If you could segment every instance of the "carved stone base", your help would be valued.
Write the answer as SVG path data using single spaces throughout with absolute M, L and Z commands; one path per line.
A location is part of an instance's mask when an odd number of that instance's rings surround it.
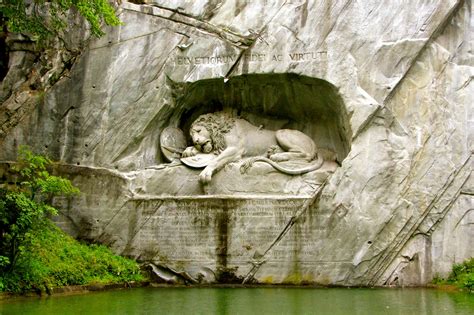
M 231 276 L 234 282 L 252 281 L 274 283 L 300 283 L 305 279 L 312 282 L 321 281 L 314 274 L 314 267 L 305 271 L 304 266 L 318 259 L 318 246 L 325 229 L 325 225 L 312 226 L 312 231 L 308 231 L 310 218 L 321 223 L 325 222 L 324 218 L 319 218 L 314 208 L 307 208 L 312 215 L 304 213 L 292 229 L 285 229 L 309 200 L 308 198 L 270 198 L 242 197 L 238 198 L 204 197 L 167 197 L 148 199 L 137 198 L 129 201 L 107 226 L 103 231 L 100 241 L 111 242 L 115 250 L 125 255 L 160 266 L 176 271 L 176 275 L 187 274 L 197 281 L 204 276 L 203 270 L 212 271 L 218 282 L 222 276 Z M 296 233 L 296 236 L 281 238 L 281 233 Z
M 335 162 L 326 161 L 320 169 L 300 176 L 287 175 L 277 171 L 268 164 L 257 162 L 243 175 L 240 171 L 241 163 L 230 163 L 213 176 L 211 183 L 204 186 L 199 183 L 199 174 L 202 169 L 191 169 L 179 164 L 165 164 L 152 168 L 127 174 L 131 179 L 131 189 L 137 197 L 154 196 L 182 196 L 211 195 L 241 195 L 256 196 L 271 195 L 278 196 L 283 195 L 304 197 L 312 194 L 318 185 L 322 184 L 329 175 L 333 173 L 338 166 Z

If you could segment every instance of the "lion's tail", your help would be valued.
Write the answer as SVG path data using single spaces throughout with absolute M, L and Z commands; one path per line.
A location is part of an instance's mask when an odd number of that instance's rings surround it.
M 272 160 L 268 158 L 259 156 L 260 157 L 254 157 L 249 159 L 241 165 L 241 173 L 245 173 L 249 169 L 253 163 L 258 161 L 265 162 L 269 164 L 277 170 L 283 173 L 290 175 L 299 175 L 314 171 L 320 168 L 324 164 L 324 160 L 321 154 L 317 154 L 319 158 L 315 161 L 313 161 L 310 165 L 300 168 L 287 168 Z

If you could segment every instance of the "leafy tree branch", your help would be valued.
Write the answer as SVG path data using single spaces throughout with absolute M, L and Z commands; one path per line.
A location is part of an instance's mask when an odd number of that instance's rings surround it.
M 46 168 L 51 162 L 48 158 L 34 154 L 25 147 L 20 148 L 18 163 L 11 168 L 14 178 L 13 183 L 5 183 L 0 186 L 0 272 L 8 272 L 14 269 L 18 258 L 24 250 L 26 245 L 31 242 L 31 231 L 46 220 L 48 216 L 57 214 L 57 210 L 51 206 L 53 196 L 63 195 L 68 196 L 78 194 L 79 190 L 68 180 L 61 177 L 50 175 Z
M 58 34 L 67 27 L 67 15 L 70 9 L 78 11 L 89 23 L 91 32 L 94 36 L 101 37 L 104 33 L 101 27 L 102 22 L 108 25 L 115 26 L 122 24 L 115 13 L 114 7 L 110 4 L 108 0 L 6 0 L 0 0 L 0 14 L 2 18 L 2 23 L 5 24 L 10 32 L 22 33 L 40 41 Z

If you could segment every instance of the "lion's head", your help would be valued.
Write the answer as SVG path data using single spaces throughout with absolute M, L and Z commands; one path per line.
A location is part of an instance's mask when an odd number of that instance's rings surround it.
M 201 151 L 205 153 L 209 153 L 213 151 L 222 152 L 226 147 L 224 135 L 231 130 L 236 120 L 228 114 L 221 112 L 214 113 L 205 114 L 198 117 L 192 124 L 190 128 L 190 135 L 195 146 Z

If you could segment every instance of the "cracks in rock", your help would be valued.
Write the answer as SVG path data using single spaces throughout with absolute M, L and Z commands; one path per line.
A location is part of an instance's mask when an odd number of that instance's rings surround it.
M 419 161 L 418 156 L 420 156 L 425 148 L 428 141 L 431 137 L 430 133 L 424 140 L 423 142 L 418 149 L 413 152 L 412 155 L 410 166 L 407 168 L 409 169 L 408 174 L 401 180 L 404 181 L 408 178 L 414 177 L 413 173 L 414 173 Z M 408 185 L 404 186 L 402 190 L 401 191 L 401 195 L 405 195 L 412 187 L 409 183 Z
M 402 255 L 399 257 L 403 258 L 399 260 L 390 273 L 385 279 L 383 283 L 384 286 L 389 286 L 393 285 L 400 286 L 399 279 L 399 273 L 408 265 L 410 265 L 410 263 L 418 261 L 419 258 L 418 253 L 414 253 L 412 256 L 406 255 Z
M 197 19 L 207 20 L 210 20 L 214 16 L 216 11 L 219 10 L 224 3 L 226 1 L 220 0 L 222 1 L 211 1 L 207 2 L 203 11 L 205 12 Z
M 283 24 L 279 24 L 284 28 L 288 30 L 288 31 L 292 33 L 293 36 L 296 40 L 304 45 L 307 45 L 298 37 L 296 32 L 287 26 Z
M 172 55 L 172 53 L 176 48 L 177 47 L 172 47 L 166 54 L 167 58 L 166 56 L 165 60 L 164 60 L 154 76 L 148 82 L 144 82 L 145 85 L 147 85 L 153 82 L 158 79 L 162 72 Z M 165 29 L 175 33 L 183 36 L 189 39 L 191 37 L 185 33 L 170 29 L 171 28 L 165 28 Z
M 120 40 L 117 42 L 108 43 L 108 44 L 100 46 L 89 48 L 90 51 L 106 48 L 108 48 L 112 46 L 122 44 L 122 43 L 134 40 L 152 35 L 153 35 L 160 32 L 164 30 L 169 30 L 167 31 L 176 32 L 166 27 L 164 27 L 155 31 L 147 33 L 121 40 Z
M 106 231 L 108 227 L 114 220 L 117 216 L 127 204 L 129 202 L 125 201 L 120 207 L 113 215 L 111 219 L 103 225 L 102 233 L 96 239 L 100 241 L 106 232 Z
M 125 144 L 116 150 L 113 151 L 113 154 L 110 159 L 111 163 L 116 163 L 127 156 L 128 156 L 135 146 L 140 144 L 147 136 L 147 130 L 149 130 L 151 126 L 155 127 L 153 126 L 161 120 L 156 120 L 160 113 L 160 111 L 157 112 L 147 113 L 149 118 L 148 122 L 144 123 L 144 127 L 140 129 L 141 131 L 136 133 L 128 132 L 128 136 L 126 144 Z M 120 132 L 120 128 L 123 129 L 123 124 L 119 123 L 116 123 L 115 126 L 110 129 L 101 141 L 106 138 L 110 138 L 110 135 L 114 136 L 118 132 Z M 129 113 L 136 109 L 130 107 L 122 114 L 121 119 L 128 121 Z M 119 128 L 119 130 L 116 129 Z
M 355 159 L 360 155 L 362 154 L 361 150 L 360 152 L 358 152 L 352 156 L 350 156 L 350 159 L 351 161 Z
M 345 15 L 347 11 L 347 9 L 352 2 L 352 0 L 348 0 L 343 6 L 338 15 L 337 16 L 336 20 L 332 23 L 330 27 L 325 33 L 321 40 L 319 45 L 316 48 L 316 50 L 318 50 L 324 42 L 325 44 L 327 38 L 331 33 L 335 27 L 340 18 L 344 17 L 343 16 L 343 11 Z
M 435 164 L 435 161 L 432 161 L 428 166 L 421 176 L 418 177 L 418 181 L 422 180 L 423 179 L 430 174 L 430 170 L 432 169 Z
M 474 196 L 474 192 L 472 191 L 461 191 L 460 194 L 463 195 Z
M 255 40 L 255 38 L 238 34 L 227 29 L 221 28 L 212 24 L 202 20 L 198 17 L 188 14 L 178 9 L 173 9 L 155 4 L 149 5 L 141 5 L 142 10 L 141 13 L 150 15 L 165 19 L 173 22 L 183 24 L 192 27 L 209 34 L 216 36 L 237 47 L 249 47 Z M 125 10 L 136 11 L 132 9 L 124 7 Z M 170 11 L 172 15 L 165 15 Z
M 458 221 L 455 226 L 453 230 L 457 229 L 457 228 L 460 224 L 462 220 L 466 217 L 469 212 L 474 211 L 474 208 L 471 208 L 467 210 Z M 470 224 L 474 224 L 472 223 L 467 223 Z
M 253 45 L 250 45 L 247 49 L 243 49 L 240 53 L 236 60 L 232 65 L 227 72 L 224 77 L 224 82 L 227 82 L 233 72 L 234 72 L 244 55 L 246 53 L 250 50 Z
M 403 246 L 411 239 L 417 230 L 423 233 L 419 228 L 432 211 L 434 209 L 439 207 L 439 203 L 443 201 L 446 197 L 445 195 L 453 186 L 458 187 L 455 191 L 453 197 L 449 199 L 450 201 L 447 205 L 443 205 L 443 209 L 441 219 L 434 224 L 438 224 L 451 208 L 453 204 L 470 175 L 470 171 L 469 169 L 472 157 L 472 155 L 465 160 L 462 166 L 449 176 L 444 184 L 426 208 L 416 217 L 411 217 L 400 230 L 386 250 L 387 254 L 384 255 L 376 262 L 372 268 L 373 271 L 368 274 L 369 277 L 368 282 L 369 285 L 374 285 L 378 282 L 395 258 L 403 250 Z M 428 233 L 431 229 L 424 233 Z
M 385 250 L 381 250 L 381 251 L 373 255 L 372 257 L 359 261 L 356 265 L 352 264 L 352 268 L 348 271 L 343 281 L 343 283 L 347 284 L 351 282 L 350 281 L 349 279 L 354 279 L 354 273 L 355 269 L 364 264 L 367 264 L 374 260 L 378 260 L 381 255 L 384 254 Z M 365 272 L 365 273 L 358 277 L 355 277 L 358 279 L 365 276 L 367 272 Z
M 136 236 L 150 219 L 160 208 L 163 203 L 161 200 L 151 213 L 140 223 L 138 228 L 134 228 L 133 233 L 133 235 L 132 235 L 127 238 L 127 242 L 124 246 L 128 246 L 132 243 Z M 99 241 L 104 240 L 106 234 L 109 227 L 122 210 L 129 202 L 133 202 L 135 200 L 133 199 L 128 199 L 128 200 L 124 202 L 107 223 L 103 225 L 102 232 L 96 239 Z M 136 204 L 135 209 L 144 201 L 142 200 L 137 200 L 139 201 L 137 205 Z M 137 224 L 138 226 L 138 221 Z
M 146 124 L 144 124 L 144 128 L 141 128 L 142 131 L 138 133 L 138 136 L 130 137 L 128 142 L 116 155 L 115 153 L 111 160 L 111 163 L 117 163 L 122 159 L 127 157 L 134 148 L 134 146 L 139 145 L 141 141 L 142 141 L 151 133 L 155 130 L 156 126 L 163 126 L 167 121 L 168 123 L 169 116 L 162 114 L 162 108 L 156 112 L 150 113 L 148 115 L 149 118 Z M 122 117 L 127 117 L 127 115 L 122 115 Z
M 455 90 L 456 92 L 465 88 L 472 82 L 473 78 L 473 76 L 470 76 L 460 87 Z
M 424 31 L 425 31 L 426 27 L 431 19 L 432 19 L 436 9 L 436 7 L 432 7 L 434 8 L 428 13 L 426 18 L 424 20 L 419 29 L 419 30 Z
M 85 149 L 82 151 L 86 158 L 90 156 L 92 152 L 94 152 L 98 145 L 102 143 L 105 137 L 102 135 L 97 135 L 93 137 L 87 142 L 87 149 Z
M 440 212 L 436 213 L 434 213 L 434 217 L 430 220 L 434 221 L 430 227 L 424 232 L 420 230 L 420 227 L 424 222 L 428 217 L 429 219 L 430 214 L 427 215 L 420 224 L 418 228 L 418 230 L 422 234 L 431 235 L 432 233 L 438 225 L 438 224 L 442 222 L 445 217 L 450 211 L 455 203 L 458 199 L 461 194 L 462 188 L 465 185 L 469 178 L 469 177 L 470 176 L 466 177 L 464 181 L 460 187 L 455 194 L 455 198 L 454 196 L 450 201 Z M 461 219 L 456 225 L 454 229 L 456 229 L 462 218 Z M 465 215 L 471 210 L 469 210 L 463 215 Z
M 260 30 L 261 31 L 255 31 L 251 30 L 251 34 L 253 35 L 253 40 L 249 46 L 245 49 L 242 50 L 239 55 L 234 64 L 230 67 L 228 71 L 224 77 L 224 81 L 227 82 L 227 81 L 235 70 L 239 64 L 243 56 L 254 46 L 257 41 L 257 40 L 261 40 L 265 42 L 266 43 L 267 42 L 263 39 L 262 35 L 266 30 L 268 26 L 280 12 L 283 7 L 287 4 L 286 0 L 278 9 L 274 15 L 265 24 Z
M 418 52 L 407 69 L 400 78 L 390 92 L 381 103 L 384 104 L 379 106 L 364 122 L 355 133 L 352 140 L 354 141 L 357 137 L 365 131 L 381 109 L 390 110 L 386 105 L 395 95 L 407 76 L 420 58 L 423 54 L 434 41 L 444 30 L 449 24 L 459 11 L 462 7 L 465 1 L 463 0 L 459 0 L 451 9 L 448 13 L 445 18 L 427 39 L 424 45 Z M 472 78 L 466 82 L 466 87 L 472 79 Z M 443 67 L 443 72 L 446 67 L 447 61 Z
M 65 45 L 58 47 L 59 38 L 56 43 L 49 46 L 45 47 L 43 51 L 35 50 L 31 51 L 33 57 L 29 62 L 22 58 L 23 68 L 13 66 L 9 69 L 2 83 L 3 89 L 0 111 L 0 120 L 1 124 L 0 133 L 0 144 L 10 131 L 14 128 L 33 111 L 38 105 L 42 103 L 46 92 L 60 80 L 68 75 L 75 62 L 76 58 L 80 55 L 79 51 L 71 49 L 67 49 Z M 13 38 L 9 44 L 11 51 L 29 51 L 28 47 L 15 47 L 19 40 Z M 3 86 L 7 81 L 11 83 L 11 86 Z M 31 44 L 29 40 L 24 42 Z M 10 82 L 12 77 L 14 81 Z
M 141 223 L 139 228 L 135 230 L 132 236 L 128 238 L 128 243 L 131 244 L 134 240 L 136 236 L 148 222 L 152 217 L 161 207 L 163 203 L 163 200 L 161 200 L 158 204 L 148 216 L 145 220 Z
M 390 92 L 383 101 L 384 105 L 391 99 L 392 99 L 400 87 L 405 78 L 410 73 L 412 68 L 416 65 L 417 62 L 423 54 L 438 36 L 443 32 L 453 19 L 462 7 L 465 1 L 463 0 L 459 0 L 451 9 L 445 17 L 445 18 L 431 34 L 423 46 L 418 52 L 407 69 L 402 75 L 395 85 L 393 87 Z
M 377 107 L 365 120 L 359 127 L 355 132 L 352 138 L 352 142 L 354 142 L 357 137 L 365 131 L 366 131 L 375 118 L 379 115 L 382 109 L 386 109 L 378 104 Z
M 96 149 L 97 145 L 101 143 L 112 133 L 116 132 L 117 128 L 121 128 L 122 124 L 116 123 L 106 134 L 99 137 L 92 142 L 95 144 L 89 145 L 87 153 L 89 155 Z M 144 83 L 145 85 L 150 84 L 159 78 L 163 71 L 168 61 L 171 57 L 171 52 L 176 48 L 173 46 L 166 55 L 167 56 L 153 77 L 149 81 Z M 130 143 L 126 146 L 117 154 L 110 160 L 114 163 L 123 158 L 124 152 L 128 152 L 130 145 L 132 145 L 139 140 L 143 140 L 136 137 L 130 138 Z M 169 28 L 161 28 L 159 30 L 125 40 L 126 41 L 152 35 L 162 31 L 167 30 L 185 36 L 189 37 L 188 35 L 178 32 L 173 31 Z M 136 103 L 148 95 L 149 89 L 145 90 L 132 101 L 132 103 Z M 126 115 L 137 108 L 129 106 L 125 112 L 121 116 L 121 120 L 127 120 L 130 115 Z M 112 92 L 111 98 L 115 98 L 119 91 Z M 97 47 L 98 48 L 102 48 L 105 46 Z M 116 44 L 124 42 L 122 41 Z
M 191 77 L 196 69 L 197 69 L 197 66 L 196 65 L 192 65 L 192 67 L 186 74 L 186 76 L 183 81 L 186 82 L 187 82 L 190 77 L 191 79 Z
M 8 100 L 3 103 L 0 109 L 0 118 L 1 122 L 0 135 L 0 145 L 8 133 L 14 128 L 30 113 L 41 103 L 40 93 L 36 91 L 21 91 L 21 92 L 13 94 Z M 25 93 L 27 94 L 27 99 L 19 102 L 17 99 L 20 96 L 22 100 Z M 14 104 L 14 110 L 8 110 L 8 104 Z
M 178 7 L 175 9 L 164 6 L 161 5 L 156 3 L 152 3 L 151 6 L 156 7 L 160 9 L 170 11 L 177 14 L 180 14 L 187 17 L 201 21 L 202 19 L 201 17 L 187 13 L 183 10 L 185 9 L 181 7 Z
M 389 247 L 383 250 L 384 254 L 380 256 L 364 274 L 368 285 L 375 285 L 380 279 L 398 254 L 402 251 L 405 244 L 414 236 L 420 234 L 424 235 L 428 238 L 436 225 L 440 223 L 452 207 L 457 197 L 453 197 L 447 205 L 443 205 L 443 210 L 436 214 L 437 220 L 431 219 L 434 222 L 426 232 L 419 230 L 425 221 L 430 219 L 430 215 L 433 209 L 438 209 L 439 203 L 446 199 L 445 195 L 450 187 L 454 185 L 459 187 L 453 194 L 458 197 L 462 188 L 470 176 L 465 174 L 470 161 L 469 157 L 462 166 L 454 173 L 449 176 L 446 182 L 425 210 L 416 217 L 410 217 L 394 238 Z M 395 214 L 389 220 L 380 230 L 376 235 L 381 235 L 385 228 L 395 219 Z
M 290 219 L 287 223 L 284 228 L 265 251 L 256 258 L 254 254 L 254 260 L 248 262 L 253 265 L 249 272 L 245 276 L 241 284 L 245 284 L 254 279 L 254 276 L 262 265 L 266 262 L 265 257 L 266 254 L 271 251 L 273 247 L 279 243 L 287 233 L 301 217 L 313 204 L 317 203 L 317 201 L 320 197 L 323 189 L 326 185 L 328 181 L 326 180 L 313 194 L 309 199 L 305 201 L 300 210 L 294 215 Z
M 414 233 L 411 238 L 411 239 L 415 238 L 415 237 L 420 235 L 424 237 L 425 239 L 429 239 L 431 236 L 431 231 L 426 232 L 420 231 L 419 230 L 415 232 Z M 435 223 L 438 223 L 442 220 L 440 220 Z M 403 255 L 402 256 L 403 258 Z

